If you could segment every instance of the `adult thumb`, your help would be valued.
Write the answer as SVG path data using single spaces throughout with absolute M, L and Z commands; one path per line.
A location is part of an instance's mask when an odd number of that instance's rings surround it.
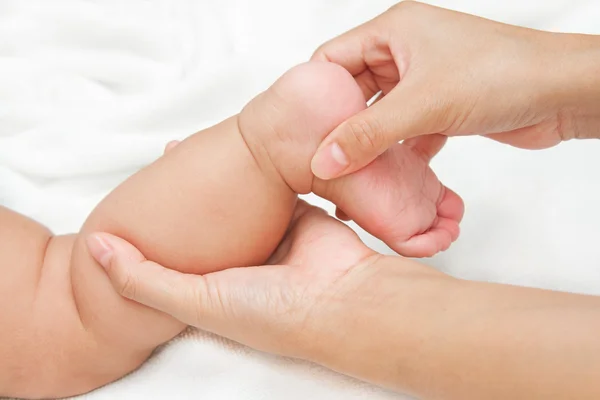
M 379 101 L 342 123 L 323 140 L 311 162 L 311 168 L 314 175 L 325 180 L 339 177 L 356 171 L 367 165 L 394 144 L 402 140 L 432 132 L 426 117 L 430 114 L 424 104 L 408 90 L 398 86 Z
M 124 297 L 168 314 L 186 324 L 200 326 L 199 315 L 205 317 L 215 310 L 210 309 L 214 302 L 209 300 L 209 293 L 205 278 L 201 276 L 185 274 L 164 267 L 145 258 L 140 251 L 128 242 L 118 237 L 105 233 L 93 233 L 86 238 L 87 245 L 91 255 L 105 270 L 116 292 Z

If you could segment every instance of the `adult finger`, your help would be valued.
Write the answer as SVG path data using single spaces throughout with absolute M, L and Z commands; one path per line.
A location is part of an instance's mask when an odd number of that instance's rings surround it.
M 342 176 L 356 171 L 367 165 L 394 144 L 402 140 L 435 132 L 435 124 L 439 122 L 439 117 L 444 112 L 438 108 L 440 103 L 419 94 L 428 91 L 426 87 L 418 88 L 418 85 L 401 83 L 391 92 L 376 103 L 340 124 L 333 132 L 328 135 L 320 145 L 311 163 L 312 172 L 321 179 L 326 180 Z
M 377 25 L 373 21 L 369 21 L 339 36 L 332 39 L 321 45 L 312 55 L 311 60 L 326 61 L 335 63 L 343 67 L 352 74 L 362 91 L 366 101 L 372 98 L 380 89 L 373 75 L 369 69 L 368 60 L 368 44 L 377 34 Z
M 403 142 L 403 145 L 409 147 L 427 163 L 428 163 L 439 153 L 446 143 L 448 138 L 446 136 L 438 134 L 430 134 L 432 135 L 420 136 L 408 139 Z
M 199 326 L 203 317 L 215 312 L 214 305 L 219 303 L 210 302 L 210 293 L 205 277 L 181 273 L 168 269 L 154 262 L 145 259 L 141 252 L 127 241 L 106 233 L 95 233 L 87 237 L 88 249 L 93 257 L 106 271 L 116 291 L 124 297 L 171 315 L 185 324 Z

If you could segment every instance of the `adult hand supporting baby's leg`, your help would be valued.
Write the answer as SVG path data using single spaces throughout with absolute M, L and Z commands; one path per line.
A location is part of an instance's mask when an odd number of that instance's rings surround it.
M 600 347 L 596 332 L 600 329 L 600 298 L 596 297 L 456 279 L 409 259 L 377 255 L 365 246 L 351 229 L 316 209 L 300 203 L 288 233 L 271 260 L 272 265 L 230 269 L 201 276 L 181 274 L 148 260 L 130 244 L 111 235 L 99 234 L 110 246 L 106 249 L 92 247 L 92 252 L 105 268 L 117 292 L 128 298 L 169 313 L 187 323 L 263 351 L 309 360 L 354 377 L 422 398 L 476 399 L 487 398 L 560 398 L 597 399 L 600 395 L 597 373 L 600 368 Z
M 93 233 L 88 239 L 91 253 L 105 269 L 117 292 L 126 297 L 163 311 L 186 323 L 230 338 L 259 349 L 289 356 L 302 356 L 303 348 L 314 346 L 315 338 L 308 313 L 311 305 L 317 313 L 319 304 L 300 304 L 301 308 L 294 308 L 294 302 L 319 298 L 319 293 L 334 289 L 335 284 L 356 266 L 371 264 L 377 257 L 350 228 L 330 217 L 322 210 L 299 200 L 287 234 L 269 261 L 269 265 L 235 268 L 203 275 L 182 274 L 166 268 L 146 258 L 140 251 L 123 239 L 103 233 Z M 297 328 L 304 323 L 304 330 Z M 229 310 L 235 312 L 228 317 Z

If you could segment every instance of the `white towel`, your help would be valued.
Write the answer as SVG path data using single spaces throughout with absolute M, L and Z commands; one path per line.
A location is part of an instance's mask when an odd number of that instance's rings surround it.
M 380 13 L 395 2 L 388 0 L 314 0 L 292 1 L 266 0 L 127 0 L 37 0 L 0 0 L 0 203 L 37 219 L 58 233 L 75 232 L 98 201 L 127 176 L 159 156 L 166 141 L 184 137 L 236 113 L 251 98 L 290 67 L 309 58 L 318 44 Z M 467 208 L 461 239 L 446 253 L 426 261 L 456 276 L 591 293 L 600 293 L 600 246 L 596 245 L 600 229 L 600 143 L 594 141 L 566 144 L 546 152 L 528 152 L 514 149 L 479 138 L 453 139 L 433 164 L 441 179 L 465 198 Z M 81 398 L 91 399 L 351 399 L 401 399 L 405 397 L 336 374 L 312 364 L 270 356 L 192 329 L 165 346 L 137 372 Z M 548 0 L 544 2 L 460 0 L 440 0 L 432 3 L 503 21 L 542 29 L 600 33 L 600 3 L 594 0 Z M 369 245 L 386 253 L 388 248 L 359 230 Z M 330 205 L 309 196 L 311 200 L 331 210 Z M 473 162 L 479 163 L 476 170 L 467 165 Z

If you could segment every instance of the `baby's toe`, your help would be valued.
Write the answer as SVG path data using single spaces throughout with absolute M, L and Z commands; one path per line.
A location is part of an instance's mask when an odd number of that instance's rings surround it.
M 453 191 L 446 187 L 442 187 L 442 195 L 437 205 L 437 216 L 429 229 L 423 233 L 413 236 L 407 240 L 400 240 L 394 243 L 389 244 L 395 251 L 405 256 L 412 257 L 431 257 L 439 252 L 447 250 L 453 242 L 457 240 L 460 234 L 460 229 L 459 224 L 462 219 L 464 212 L 464 204 L 462 199 Z
M 180 143 L 178 140 L 173 140 L 169 142 L 168 142 L 165 147 L 164 150 L 164 154 L 166 154 L 174 148 Z
M 402 255 L 408 257 L 422 258 L 427 257 L 431 257 L 440 252 L 448 249 L 459 234 L 459 226 L 457 221 L 445 218 L 439 218 L 429 230 L 422 234 L 416 235 L 407 240 L 389 244 L 392 249 Z
M 456 193 L 450 189 L 444 186 L 441 198 L 437 206 L 438 214 L 441 217 L 450 219 L 459 223 L 462 219 L 464 215 L 464 203 L 461 197 Z M 457 235 L 453 240 L 456 240 Z

